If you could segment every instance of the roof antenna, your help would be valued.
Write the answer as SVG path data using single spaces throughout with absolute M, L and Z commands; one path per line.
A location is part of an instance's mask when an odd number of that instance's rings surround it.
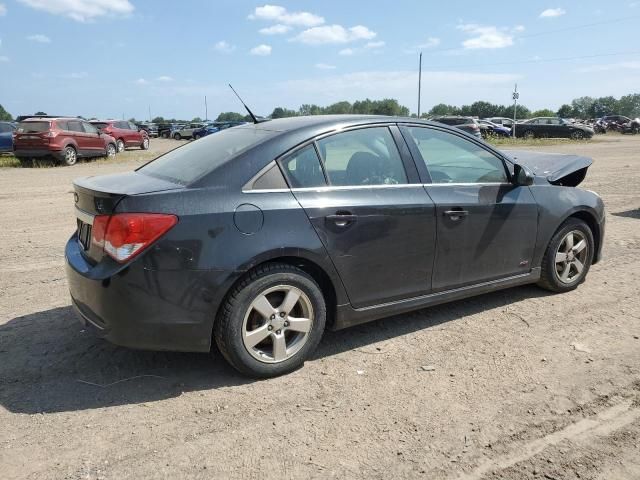
M 228 85 L 243 105 L 252 119 L 254 123 L 255 124 L 261 123 L 249 108 L 243 101 L 239 95 L 232 86 L 233 85 L 229 84 Z

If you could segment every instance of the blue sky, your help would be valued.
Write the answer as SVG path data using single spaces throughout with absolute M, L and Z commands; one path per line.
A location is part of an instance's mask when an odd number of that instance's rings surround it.
M 242 111 L 226 84 L 231 82 L 257 114 L 268 115 L 276 105 L 296 109 L 302 103 L 328 104 L 341 100 L 395 98 L 415 112 L 417 107 L 417 52 L 423 51 L 423 111 L 440 102 L 462 105 L 479 99 L 509 104 L 514 82 L 518 82 L 522 102 L 531 108 L 556 107 L 578 96 L 620 95 L 639 92 L 640 52 L 637 27 L 640 23 L 640 0 L 548 0 L 523 2 L 346 0 L 253 2 L 240 0 L 153 0 L 0 0 L 0 103 L 13 115 L 43 111 L 56 114 L 141 119 L 158 115 L 181 118 L 205 117 L 203 97 L 207 95 L 210 118 L 222 111 Z

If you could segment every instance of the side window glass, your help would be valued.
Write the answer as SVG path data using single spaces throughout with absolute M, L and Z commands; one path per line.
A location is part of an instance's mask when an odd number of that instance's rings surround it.
M 318 144 L 330 185 L 345 186 L 407 184 L 407 178 L 401 158 L 390 131 L 387 127 L 378 127 L 360 129 L 337 134 L 318 140 Z
M 408 130 L 422 156 L 433 183 L 502 183 L 508 181 L 503 161 L 488 151 L 468 140 L 453 134 L 432 129 L 419 127 L 409 127 Z
M 83 122 L 82 124 L 86 133 L 90 133 L 97 134 L 98 131 L 96 127 L 93 125 L 87 122 Z
M 321 187 L 326 186 L 325 180 L 321 165 L 313 145 L 309 145 L 299 150 L 282 161 L 282 166 L 288 177 L 292 188 L 298 188 Z
M 81 122 L 77 121 L 68 121 L 67 123 L 69 132 L 70 131 L 77 132 L 84 132 Z
M 131 122 L 127 122 L 129 123 L 127 124 L 129 129 L 135 131 L 139 130 L 138 129 L 138 127 L 132 123 Z

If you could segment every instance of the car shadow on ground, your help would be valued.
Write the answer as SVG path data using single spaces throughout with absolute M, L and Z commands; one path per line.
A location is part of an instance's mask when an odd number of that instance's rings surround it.
M 640 219 L 640 208 L 635 208 L 637 209 L 626 210 L 628 211 L 617 212 L 613 212 L 612 215 L 620 217 L 631 218 Z
M 242 385 L 254 381 L 239 375 L 224 362 L 219 353 L 203 354 L 138 351 L 115 346 L 92 335 L 79 323 L 71 307 L 62 307 L 15 318 L 0 327 L 0 404 L 11 412 L 28 414 L 73 411 L 156 401 L 179 396 L 184 392 L 216 389 L 221 387 Z M 509 305 L 524 299 L 550 295 L 532 285 L 502 291 L 393 317 L 335 332 L 327 331 L 313 359 L 331 356 L 434 326 L 488 309 Z

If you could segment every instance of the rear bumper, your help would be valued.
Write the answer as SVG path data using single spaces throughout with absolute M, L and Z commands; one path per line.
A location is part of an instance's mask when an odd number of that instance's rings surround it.
M 66 274 L 73 306 L 84 324 L 93 327 L 97 334 L 115 344 L 132 348 L 160 350 L 206 352 L 210 350 L 213 322 L 221 296 L 216 294 L 223 272 L 188 270 L 174 270 L 160 271 L 146 269 L 140 258 L 124 268 L 116 266 L 115 270 L 101 263 L 94 267 L 86 261 L 74 233 L 67 243 L 65 250 Z
M 33 149 L 19 148 L 19 147 L 14 149 L 14 156 L 18 158 L 36 158 L 51 157 L 57 160 L 61 160 L 64 159 L 64 152 L 61 150 L 39 149 Z

